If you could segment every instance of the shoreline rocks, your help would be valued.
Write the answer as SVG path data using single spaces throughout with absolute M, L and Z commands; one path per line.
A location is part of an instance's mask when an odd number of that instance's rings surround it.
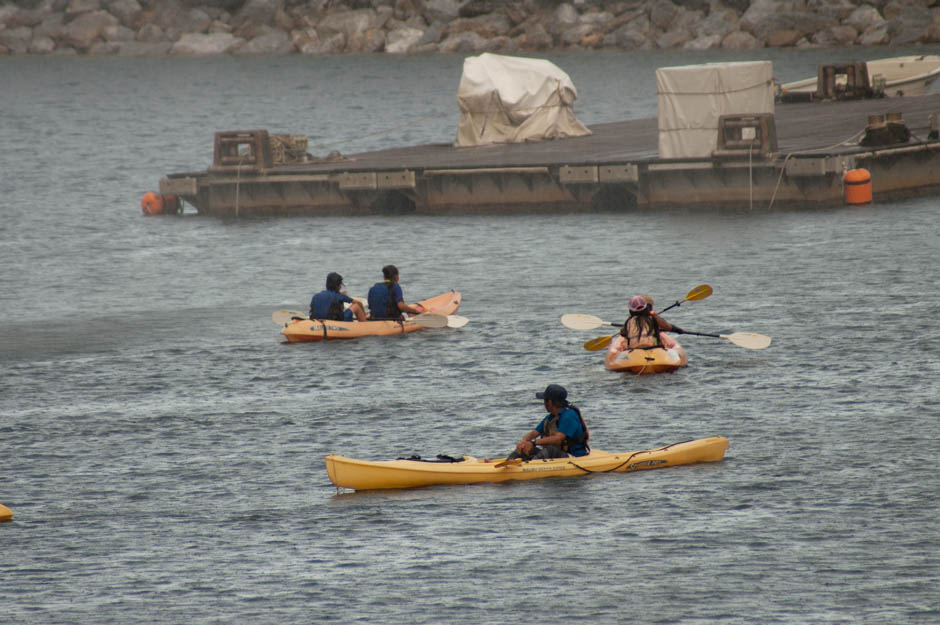
M 940 0 L 465 0 L 0 0 L 0 56 L 43 55 L 155 56 L 258 55 L 378 53 L 397 54 L 478 54 L 484 52 L 528 54 L 562 50 L 753 49 L 768 47 L 837 47 L 928 44 L 940 42 Z

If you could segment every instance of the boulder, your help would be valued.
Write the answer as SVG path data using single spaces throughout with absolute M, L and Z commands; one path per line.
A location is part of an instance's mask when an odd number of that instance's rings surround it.
M 138 30 L 136 38 L 137 41 L 143 43 L 155 43 L 163 41 L 165 39 L 163 30 L 155 24 L 147 24 Z
M 584 41 L 589 39 L 593 40 L 593 36 L 598 34 L 594 27 L 589 24 L 578 24 L 561 33 L 560 37 L 560 41 L 563 45 L 568 47 L 575 46 L 584 46 Z M 594 47 L 592 46 L 585 46 L 586 47 Z
M 299 53 L 310 55 L 333 54 L 342 52 L 345 46 L 345 35 L 342 33 L 331 33 L 311 41 L 298 48 Z
M 683 46 L 687 42 L 691 41 L 694 38 L 691 32 L 684 28 L 678 27 L 671 30 L 663 34 L 656 38 L 656 46 L 661 49 L 671 49 Z
M 754 29 L 755 24 L 781 12 L 794 12 L 805 11 L 805 4 L 797 0 L 752 0 L 751 4 L 739 19 L 739 29 L 755 34 Z
M 804 36 L 809 36 L 828 27 L 837 25 L 837 21 L 830 17 L 804 12 L 779 12 L 752 22 L 750 31 L 759 39 L 766 41 L 770 46 L 770 39 L 773 38 L 778 41 L 791 38 L 790 32 L 799 34 L 793 42 Z M 789 45 L 787 42 L 779 45 Z
M 738 23 L 738 18 L 734 11 L 727 9 L 722 9 L 713 12 L 693 26 L 693 31 L 698 38 L 702 38 L 717 35 L 722 38 L 729 33 L 737 29 Z
M 289 54 L 294 51 L 294 46 L 287 33 L 277 30 L 253 38 L 233 52 L 239 55 L 284 55 Z
M 346 48 L 346 52 L 360 53 L 358 52 L 373 53 L 383 51 L 386 43 L 386 36 L 385 31 L 379 28 L 373 28 L 360 33 L 356 33 L 347 37 Z
M 487 40 L 482 37 L 478 34 L 472 31 L 467 31 L 452 35 L 444 39 L 437 47 L 439 52 L 448 53 L 454 53 L 475 54 L 481 52 L 487 51 Z
M 14 4 L 5 4 L 0 4 L 0 30 L 9 25 L 12 19 L 19 14 L 22 10 Z
M 456 34 L 462 32 L 475 32 L 485 38 L 489 38 L 508 35 L 512 27 L 511 23 L 507 17 L 501 13 L 493 14 L 470 18 L 457 18 L 450 23 L 445 30 L 445 36 Z
M 69 0 L 69 1 L 65 9 L 66 16 L 74 16 L 93 11 L 98 11 L 102 9 L 100 0 Z
M 688 50 L 703 50 L 716 48 L 720 48 L 724 37 L 722 34 L 714 34 L 712 35 L 708 35 L 700 36 L 683 44 L 683 49 Z
M 902 46 L 918 44 L 928 40 L 929 38 L 930 23 L 922 26 L 906 26 L 896 31 L 892 30 L 889 25 L 888 31 L 891 46 Z
M 863 5 L 854 10 L 848 17 L 844 19 L 843 24 L 853 27 L 859 32 L 864 32 L 876 26 L 882 25 L 886 21 L 876 9 L 868 5 Z
M 102 38 L 108 42 L 134 41 L 136 38 L 136 32 L 120 24 L 118 24 L 105 28 L 102 33 Z
M 578 24 L 580 19 L 579 13 L 570 3 L 564 2 L 558 6 L 552 14 L 550 23 L 549 32 L 556 36 Z
M 131 41 L 129 42 L 119 42 L 118 47 L 117 56 L 128 57 L 144 57 L 163 56 L 168 55 L 173 44 L 170 42 L 153 42 Z
M 854 11 L 858 8 L 858 3 L 851 0 L 809 0 L 806 4 L 806 9 L 810 12 L 833 18 L 840 21 L 845 19 Z
M 814 44 L 823 47 L 847 47 L 853 45 L 858 36 L 858 32 L 854 27 L 847 25 L 837 25 L 825 29 L 813 35 L 810 39 Z
M 25 26 L 20 26 L 15 28 L 8 28 L 0 31 L 0 45 L 8 49 L 11 54 L 22 55 L 27 53 L 32 37 L 32 29 Z
M 86 51 L 96 39 L 101 38 L 103 32 L 107 27 L 119 24 L 118 20 L 108 12 L 99 10 L 79 14 L 76 18 L 64 25 L 60 32 L 61 41 L 79 51 Z
M 404 27 L 395 30 L 389 31 L 386 37 L 385 52 L 392 54 L 401 54 L 409 52 L 410 48 L 417 44 L 425 32 L 416 28 Z
M 64 13 L 54 13 L 49 15 L 38 25 L 33 28 L 33 37 L 49 37 L 54 40 L 59 37 L 64 23 Z
M 857 41 L 859 45 L 867 46 L 882 45 L 887 44 L 890 40 L 886 23 L 869 28 L 858 37 Z
M 55 41 L 51 37 L 45 36 L 36 37 L 34 36 L 29 43 L 27 50 L 27 54 L 40 55 L 46 55 L 52 53 L 56 47 Z
M 758 49 L 764 47 L 764 43 L 749 33 L 744 31 L 738 30 L 730 33 L 723 38 L 721 46 L 722 48 L 734 50 L 747 50 Z
M 137 17 L 142 11 L 141 5 L 135 0 L 114 0 L 108 4 L 108 12 L 117 18 L 121 24 L 130 28 L 134 28 Z
M 650 21 L 653 26 L 663 31 L 669 31 L 679 14 L 680 9 L 669 0 L 658 0 L 653 5 L 650 11 Z
M 319 33 L 343 33 L 348 39 L 371 30 L 382 28 L 389 18 L 387 14 L 383 15 L 371 9 L 359 9 L 330 14 L 326 16 L 317 23 L 316 28 Z
M 201 56 L 231 53 L 245 43 L 243 39 L 238 38 L 229 33 L 200 34 L 196 33 L 185 33 L 171 47 L 170 54 L 181 56 Z
M 460 9 L 463 4 L 461 0 L 415 0 L 419 12 L 424 18 L 430 24 L 436 21 L 448 22 L 458 17 Z
M 521 49 L 531 51 L 537 51 L 546 50 L 552 47 L 555 42 L 542 23 L 535 22 L 526 26 L 525 30 L 516 39 L 517 43 Z M 940 32 L 939 28 L 936 32 Z
M 257 24 L 273 25 L 278 11 L 285 9 L 285 0 L 247 0 L 241 8 L 237 10 L 233 17 L 233 22 L 236 27 L 247 22 L 251 22 Z

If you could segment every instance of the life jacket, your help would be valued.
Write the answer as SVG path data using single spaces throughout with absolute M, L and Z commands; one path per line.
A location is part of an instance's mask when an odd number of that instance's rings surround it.
M 375 284 L 374 286 L 384 286 L 387 288 L 386 309 L 384 312 L 384 316 L 376 317 L 378 311 L 374 311 L 370 302 L 370 310 L 373 318 L 397 320 L 402 318 L 401 312 L 395 301 L 394 292 L 395 281 L 383 281 Z
M 649 317 L 652 323 L 649 325 L 646 323 L 640 323 L 641 316 L 632 316 L 627 319 L 620 334 L 626 339 L 627 349 L 648 349 L 662 346 L 658 322 L 655 317 Z
M 328 309 L 326 319 L 330 320 L 341 321 L 345 321 L 345 310 L 343 302 L 339 298 L 335 296 Z
M 565 407 L 574 410 L 580 420 L 583 432 L 580 437 L 573 439 L 566 437 L 561 446 L 562 450 L 568 453 L 569 448 L 579 444 L 583 445 L 586 451 L 590 453 L 589 440 L 590 435 L 588 428 L 578 407 L 572 404 L 569 404 Z M 550 436 L 558 432 L 558 424 L 560 420 L 560 412 L 559 415 L 551 415 L 545 422 L 543 426 L 543 436 Z

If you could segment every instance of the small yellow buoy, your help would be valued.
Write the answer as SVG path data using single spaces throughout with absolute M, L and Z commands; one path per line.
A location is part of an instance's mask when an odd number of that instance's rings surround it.
M 0 522 L 8 521 L 12 520 L 13 514 L 11 510 L 2 504 L 0 504 Z
M 142 198 L 141 203 L 141 207 L 144 215 L 157 215 L 163 212 L 163 197 L 153 192 L 147 192 Z
M 844 185 L 845 203 L 852 205 L 869 204 L 872 200 L 872 192 L 870 171 L 860 168 L 847 171 L 844 177 Z

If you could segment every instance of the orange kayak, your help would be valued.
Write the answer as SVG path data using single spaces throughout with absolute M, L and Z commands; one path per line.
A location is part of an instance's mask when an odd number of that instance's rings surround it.
M 352 339 L 367 336 L 384 336 L 414 332 L 425 328 L 410 320 L 397 321 L 393 320 L 379 321 L 349 322 L 325 320 L 311 320 L 305 319 L 292 322 L 281 330 L 288 342 L 310 342 L 339 339 Z M 455 290 L 441 295 L 418 302 L 429 312 L 444 315 L 452 315 L 458 310 L 461 300 L 461 294 Z
M 687 355 L 681 345 L 674 338 L 662 334 L 665 347 L 646 349 L 626 349 L 626 340 L 618 334 L 611 342 L 605 357 L 605 367 L 612 371 L 626 371 L 637 374 L 646 374 L 662 372 L 671 372 L 687 365 L 688 361 Z

